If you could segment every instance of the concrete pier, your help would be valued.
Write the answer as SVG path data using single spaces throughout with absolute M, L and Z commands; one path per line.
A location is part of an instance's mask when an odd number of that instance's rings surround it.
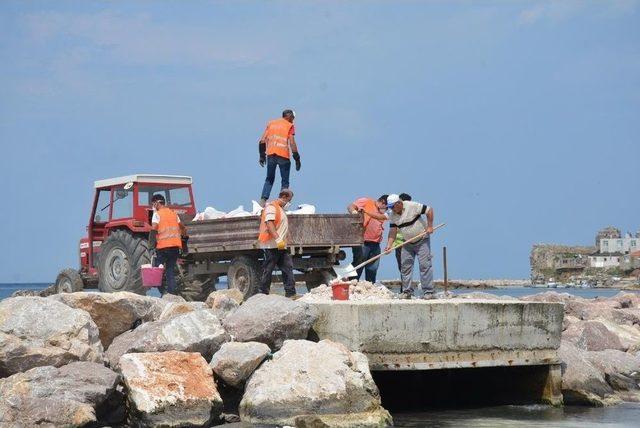
M 537 366 L 535 379 L 529 379 L 526 383 L 535 383 L 540 391 L 539 397 L 541 401 L 556 404 L 561 403 L 560 386 L 560 372 L 557 351 L 559 347 L 564 313 L 563 305 L 558 303 L 526 302 L 515 300 L 477 300 L 450 299 L 442 300 L 337 301 L 312 304 L 320 310 L 320 316 L 313 328 L 320 339 L 329 339 L 345 344 L 351 351 L 360 351 L 368 357 L 371 370 L 378 371 L 429 370 Z

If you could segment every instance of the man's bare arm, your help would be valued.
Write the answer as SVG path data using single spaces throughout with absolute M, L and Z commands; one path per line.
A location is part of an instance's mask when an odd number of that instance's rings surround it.
M 396 238 L 398 229 L 397 227 L 391 227 L 389 231 L 387 247 L 386 246 L 385 252 L 388 252 L 393 246 L 393 244 Z
M 275 225 L 274 221 L 272 220 L 270 220 L 266 222 L 266 224 L 267 230 L 272 237 L 273 239 L 277 241 L 279 238 Z

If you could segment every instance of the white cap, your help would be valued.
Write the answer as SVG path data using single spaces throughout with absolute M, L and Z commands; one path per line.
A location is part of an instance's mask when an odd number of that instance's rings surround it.
M 394 204 L 400 201 L 401 201 L 399 195 L 397 194 L 390 194 L 387 198 L 387 206 L 388 208 L 392 208 Z

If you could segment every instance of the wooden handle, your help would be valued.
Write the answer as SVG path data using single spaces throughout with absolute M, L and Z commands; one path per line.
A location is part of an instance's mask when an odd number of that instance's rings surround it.
M 384 256 L 388 254 L 392 251 L 405 245 L 416 241 L 428 234 L 428 232 L 426 231 L 404 242 L 393 247 L 389 251 L 389 253 L 383 252 L 361 263 L 354 267 L 354 270 L 357 270 Z M 441 223 L 433 228 L 433 232 L 442 227 L 447 223 Z

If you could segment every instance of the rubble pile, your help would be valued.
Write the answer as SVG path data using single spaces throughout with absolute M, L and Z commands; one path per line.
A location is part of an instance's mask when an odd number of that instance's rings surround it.
M 397 298 L 396 294 L 389 290 L 386 286 L 365 281 L 351 280 L 353 281 L 349 281 L 350 285 L 349 290 L 350 300 L 368 300 L 372 301 L 381 300 L 385 300 Z M 332 301 L 332 289 L 330 285 L 322 284 L 303 296 L 300 300 L 307 302 L 319 302 Z

